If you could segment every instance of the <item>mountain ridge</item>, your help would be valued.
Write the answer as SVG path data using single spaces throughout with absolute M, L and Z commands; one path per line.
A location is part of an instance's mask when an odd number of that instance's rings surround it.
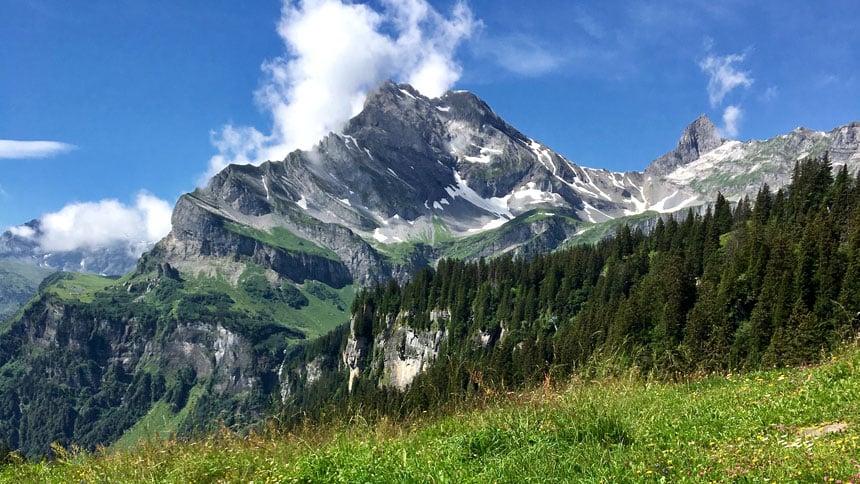
M 422 264 L 445 256 L 449 248 L 439 240 L 463 240 L 482 234 L 496 238 L 495 253 L 516 252 L 533 241 L 548 249 L 568 244 L 597 224 L 647 212 L 668 213 L 703 205 L 721 192 L 734 201 L 753 194 L 765 182 L 775 189 L 788 183 L 795 160 L 833 150 L 834 167 L 847 163 L 852 172 L 860 167 L 857 122 L 824 133 L 799 130 L 770 140 L 743 142 L 724 139 L 708 117 L 703 114 L 685 128 L 675 148 L 653 161 L 644 171 L 622 173 L 579 166 L 509 125 L 475 94 L 451 90 L 435 100 L 423 96 L 409 86 L 386 82 L 368 95 L 362 111 L 347 123 L 341 133 L 330 133 L 310 150 L 292 152 L 285 160 L 266 162 L 259 166 L 228 166 L 203 188 L 179 200 L 175 214 L 195 211 L 231 224 L 246 225 L 264 232 L 283 226 L 300 237 L 337 254 L 356 280 L 363 284 L 384 282 L 389 276 L 401 280 L 417 268 L 391 259 L 391 251 L 401 244 L 423 244 L 431 248 L 418 258 Z M 192 241 L 194 233 L 205 239 L 207 231 L 183 225 L 194 217 L 174 217 L 174 231 L 159 244 L 169 263 L 182 268 L 189 244 L 205 244 L 204 240 Z M 533 211 L 561 218 L 551 240 L 542 237 L 546 224 L 512 238 L 490 235 L 510 222 L 523 223 L 519 216 Z

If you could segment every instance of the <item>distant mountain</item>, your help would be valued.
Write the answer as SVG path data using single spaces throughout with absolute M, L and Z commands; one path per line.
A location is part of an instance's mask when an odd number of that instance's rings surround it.
M 19 307 L 32 298 L 36 293 L 37 289 L 44 278 L 48 276 L 54 270 L 42 268 L 7 260 L 0 260 L 0 322 L 4 321 L 15 313 Z
M 148 244 L 115 244 L 93 248 L 86 248 L 70 251 L 46 251 L 40 246 L 38 239 L 42 233 L 40 220 L 32 220 L 21 226 L 33 235 L 21 236 L 9 229 L 0 235 L 0 260 L 10 260 L 47 269 L 106 275 L 119 275 L 126 274 L 134 268 L 140 254 L 151 246 Z

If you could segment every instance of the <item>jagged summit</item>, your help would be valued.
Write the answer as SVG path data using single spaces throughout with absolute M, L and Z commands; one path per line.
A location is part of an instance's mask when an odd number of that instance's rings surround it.
M 665 154 L 650 164 L 646 171 L 649 175 L 656 176 L 667 175 L 679 167 L 699 159 L 702 155 L 715 149 L 728 140 L 721 138 L 718 128 L 713 123 L 705 114 L 701 115 L 684 129 L 675 149 Z

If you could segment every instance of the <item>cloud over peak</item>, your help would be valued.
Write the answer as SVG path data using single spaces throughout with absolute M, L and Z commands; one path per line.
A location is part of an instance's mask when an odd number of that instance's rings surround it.
M 331 131 L 338 131 L 348 119 L 358 113 L 369 90 L 388 78 L 410 83 L 426 96 L 437 97 L 459 80 L 461 69 L 455 58 L 456 48 L 480 26 L 465 3 L 457 2 L 448 16 L 438 13 L 426 0 L 382 0 L 380 11 L 365 4 L 355 4 L 341 0 L 302 0 L 295 2 L 284 0 L 277 31 L 285 46 L 285 55 L 263 62 L 264 79 L 255 94 L 256 103 L 273 118 L 272 132 L 267 135 L 253 127 L 226 126 L 213 135 L 213 143 L 220 153 L 211 158 L 206 179 L 230 163 L 256 163 L 284 158 L 293 149 L 310 147 Z
M 70 144 L 54 141 L 24 141 L 18 140 L 0 139 L 0 159 L 22 159 L 45 158 L 55 156 L 78 148 Z

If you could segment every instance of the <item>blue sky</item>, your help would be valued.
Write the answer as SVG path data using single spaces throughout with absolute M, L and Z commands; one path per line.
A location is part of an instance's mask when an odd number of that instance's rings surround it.
M 156 238 L 169 228 L 166 220 L 174 200 L 224 163 L 278 156 L 346 119 L 370 84 L 386 78 L 419 83 L 429 94 L 448 87 L 473 91 L 518 129 L 582 165 L 615 170 L 642 170 L 650 161 L 673 147 L 685 125 L 704 112 L 728 135 L 737 139 L 768 138 L 802 126 L 825 131 L 860 118 L 860 3 L 852 1 L 766 1 L 560 2 L 380 0 L 366 3 L 317 0 L 283 3 L 276 0 L 139 1 L 135 0 L 1 0 L 0 5 L 0 229 L 43 216 L 65 244 L 93 244 L 110 239 Z M 109 220 L 110 227 L 92 227 Z

